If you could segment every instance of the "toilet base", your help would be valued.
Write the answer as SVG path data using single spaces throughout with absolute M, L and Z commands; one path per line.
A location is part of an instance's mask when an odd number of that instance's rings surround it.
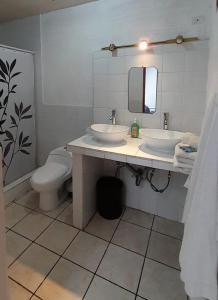
M 43 211 L 51 211 L 57 208 L 66 198 L 68 194 L 63 185 L 60 189 L 51 191 L 44 192 L 40 192 L 39 208 Z
M 58 196 L 58 190 L 53 190 L 55 191 L 43 192 L 42 193 L 41 191 L 40 196 L 39 206 L 42 211 L 49 211 L 53 210 L 58 206 L 60 202 Z

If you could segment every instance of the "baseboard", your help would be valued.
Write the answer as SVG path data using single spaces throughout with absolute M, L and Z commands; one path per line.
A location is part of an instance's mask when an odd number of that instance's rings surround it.
M 35 171 L 33 171 L 13 182 L 4 187 L 3 192 L 4 193 L 5 205 L 7 205 L 11 203 L 13 201 L 21 197 L 31 190 L 30 177 L 31 179 L 32 173 Z

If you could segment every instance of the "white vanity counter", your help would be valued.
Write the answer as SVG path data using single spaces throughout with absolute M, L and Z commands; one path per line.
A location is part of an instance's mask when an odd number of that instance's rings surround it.
M 87 134 L 78 139 L 77 139 L 67 144 L 67 150 L 75 154 L 79 154 L 89 156 L 123 162 L 125 162 L 142 166 L 146 166 L 159 169 L 171 171 L 185 173 L 182 169 L 173 167 L 173 157 L 162 154 L 157 154 L 148 149 L 146 153 L 138 148 L 143 143 L 143 139 L 139 138 L 132 138 L 128 136 L 126 141 L 121 144 L 113 145 L 107 144 L 109 145 L 103 144 L 95 140 L 92 135 Z
M 95 195 L 96 183 L 100 177 L 104 175 L 104 159 L 122 162 L 159 169 L 183 173 L 182 170 L 174 167 L 173 162 L 173 157 L 156 155 L 139 150 L 139 146 L 144 143 L 144 140 L 140 138 L 135 139 L 128 136 L 126 140 L 123 144 L 116 145 L 104 144 L 96 141 L 92 135 L 87 134 L 67 144 L 67 150 L 72 152 L 73 168 L 72 167 L 73 201 L 73 223 L 75 227 L 82 229 L 86 226 L 90 219 L 94 214 L 96 210 L 96 197 Z

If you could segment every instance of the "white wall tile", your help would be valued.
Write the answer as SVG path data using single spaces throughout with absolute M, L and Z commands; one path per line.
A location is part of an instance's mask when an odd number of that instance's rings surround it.
M 174 52 L 176 53 L 165 53 L 163 56 L 163 72 L 178 72 L 185 71 L 185 53 L 183 52 L 178 52 L 180 53 Z
M 127 89 L 128 82 L 127 80 L 127 76 L 123 74 L 120 75 L 116 74 L 114 75 L 109 75 L 108 77 L 108 81 L 106 85 L 106 90 L 109 91 L 126 91 Z
M 185 54 L 185 71 L 192 72 L 207 72 L 208 64 L 208 50 L 204 50 L 206 51 L 187 51 Z
M 182 111 L 182 105 L 183 105 L 182 101 L 183 97 L 183 93 L 181 92 L 164 92 L 163 90 L 162 95 L 162 102 L 161 109 L 163 112 L 167 112 L 171 113 L 178 112 Z
M 108 61 L 108 73 L 111 74 L 124 74 L 125 72 L 125 57 L 111 57 Z
M 184 87 L 184 73 L 163 73 L 162 86 L 162 91 L 167 92 L 182 92 Z
M 100 58 L 102 59 L 96 59 L 94 65 L 94 74 L 108 74 L 108 71 L 109 59 L 105 58 Z
M 185 73 L 184 84 L 184 89 L 186 92 L 189 91 L 206 92 L 207 86 L 207 73 L 205 72 L 187 72 Z
M 192 112 L 188 113 L 186 112 L 183 116 L 182 122 L 183 122 L 182 126 L 182 130 L 185 132 L 189 131 L 193 132 L 197 134 L 200 134 L 201 127 L 202 125 L 203 113 L 194 113 Z
M 186 92 L 183 94 L 182 103 L 182 111 L 192 113 L 204 113 L 206 109 L 206 100 L 205 102 L 206 96 L 207 98 L 206 92 Z

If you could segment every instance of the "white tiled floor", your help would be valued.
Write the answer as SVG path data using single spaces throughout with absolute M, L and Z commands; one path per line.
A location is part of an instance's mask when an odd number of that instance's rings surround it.
M 72 226 L 72 206 L 68 200 L 62 204 L 54 211 L 46 215 L 38 210 L 38 197 L 31 191 L 28 195 L 7 207 L 7 225 L 9 229 L 6 235 L 7 238 L 10 292 L 12 300 L 108 300 L 187 300 L 180 277 L 178 257 L 184 227 L 181 224 L 133 209 L 127 208 L 120 219 L 109 221 L 96 214 L 92 219 L 84 231 L 80 231 Z

